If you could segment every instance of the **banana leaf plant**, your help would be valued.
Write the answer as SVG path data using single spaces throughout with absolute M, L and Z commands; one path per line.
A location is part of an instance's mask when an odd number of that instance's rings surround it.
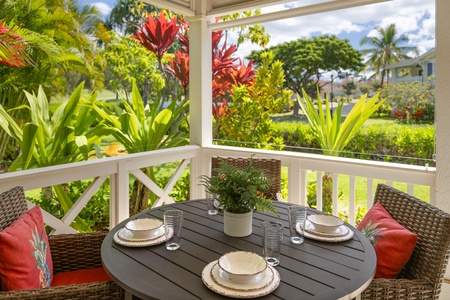
M 337 107 L 332 113 L 327 94 L 326 99 L 321 99 L 319 92 L 316 104 L 302 89 L 303 97 L 300 97 L 297 93 L 298 102 L 301 108 L 307 117 L 310 125 L 312 127 L 314 135 L 321 147 L 323 154 L 331 156 L 339 156 L 342 151 L 369 117 L 384 103 L 385 99 L 378 100 L 379 92 L 367 101 L 367 94 L 362 95 L 342 122 L 342 111 L 344 104 L 343 100 L 339 102 Z M 323 184 L 322 188 L 324 201 L 322 210 L 328 212 L 332 212 L 332 178 L 329 173 L 325 173 L 322 180 Z M 325 113 L 322 106 L 325 105 Z
M 69 100 L 59 106 L 50 118 L 48 100 L 43 89 L 39 87 L 37 95 L 24 92 L 29 105 L 22 105 L 9 111 L 25 109 L 29 111 L 31 122 L 26 123 L 22 129 L 5 109 L 0 104 L 0 125 L 6 133 L 18 142 L 21 152 L 9 168 L 8 172 L 58 165 L 87 160 L 93 151 L 99 148 L 97 144 L 103 137 L 97 128 L 92 126 L 95 118 L 90 112 L 90 106 L 85 104 L 95 102 L 97 97 L 93 96 L 86 100 L 81 99 L 84 82 L 76 88 Z M 61 184 L 53 187 L 65 215 L 73 204 Z M 77 217 L 71 226 L 80 231 L 89 231 L 89 228 L 81 218 Z
M 103 102 L 97 102 L 93 103 L 93 110 L 99 122 L 97 126 L 106 135 L 111 134 L 125 148 L 127 153 L 135 153 L 160 149 L 165 149 L 180 146 L 187 145 L 189 141 L 186 131 L 179 130 L 179 126 L 183 126 L 186 121 L 186 111 L 188 104 L 187 100 L 179 102 L 174 99 L 165 109 L 160 109 L 161 105 L 162 97 L 159 97 L 145 106 L 144 106 L 141 96 L 135 83 L 133 82 L 131 100 L 131 104 L 123 99 L 121 103 L 124 108 L 122 109 L 116 104 L 110 104 Z M 134 181 L 132 194 L 130 198 L 130 213 L 135 214 L 148 208 L 149 202 L 152 203 L 156 200 L 156 196 L 150 193 L 148 189 L 139 180 Z M 157 182 L 154 167 L 149 167 L 142 170 L 152 181 Z

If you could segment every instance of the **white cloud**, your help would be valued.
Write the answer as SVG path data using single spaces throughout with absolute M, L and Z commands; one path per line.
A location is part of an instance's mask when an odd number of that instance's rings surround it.
M 309 37 L 324 34 L 331 34 L 344 36 L 349 35 L 374 34 L 373 30 L 375 26 L 385 27 L 390 24 L 396 24 L 398 34 L 406 34 L 410 40 L 410 45 L 414 46 L 418 46 L 422 53 L 435 46 L 435 0 L 396 0 L 387 2 L 369 5 L 363 7 L 346 9 L 333 12 L 294 18 L 262 24 L 266 27 L 266 30 L 271 36 L 270 46 L 304 37 Z M 259 48 L 256 46 L 252 46 L 249 42 L 239 47 L 239 53 L 244 56 L 249 54 L 251 50 Z M 288 5 L 291 7 L 296 7 L 314 2 L 310 0 L 305 0 L 293 2 Z M 283 8 L 279 5 L 274 7 L 264 8 L 262 12 L 267 12 L 279 10 Z
M 102 16 L 106 16 L 109 15 L 112 9 L 109 5 L 103 2 L 95 2 L 90 4 L 96 7 L 102 14 Z

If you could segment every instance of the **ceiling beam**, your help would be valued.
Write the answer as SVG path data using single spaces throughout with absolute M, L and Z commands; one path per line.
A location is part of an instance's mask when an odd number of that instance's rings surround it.
M 240 3 L 233 4 L 229 5 L 224 4 L 221 6 L 216 8 L 213 4 L 212 10 L 207 14 L 213 16 L 220 16 L 227 15 L 247 10 L 259 9 L 263 7 L 272 6 L 287 3 L 293 2 L 293 0 L 248 0 L 246 1 L 240 1 Z M 225 3 L 227 1 L 222 1 Z
M 220 30 L 242 26 L 253 25 L 251 24 L 262 23 L 280 20 L 296 17 L 310 15 L 327 12 L 343 9 L 367 5 L 377 3 L 391 1 L 393 0 L 332 0 L 331 2 L 327 2 L 306 6 L 294 8 L 276 12 L 269 13 L 238 19 L 222 22 L 212 23 L 208 26 L 212 30 Z
M 162 9 L 166 9 L 174 12 L 183 14 L 187 17 L 192 17 L 196 15 L 195 11 L 190 8 L 187 7 L 170 1 L 164 0 L 143 0 L 141 1 L 151 5 L 154 5 Z

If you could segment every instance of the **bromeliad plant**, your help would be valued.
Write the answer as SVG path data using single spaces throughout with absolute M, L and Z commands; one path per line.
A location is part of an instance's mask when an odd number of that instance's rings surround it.
M 311 100 L 303 89 L 303 98 L 297 95 L 300 106 L 308 119 L 314 135 L 321 147 L 323 154 L 333 156 L 339 156 L 341 152 L 368 118 L 381 107 L 385 99 L 378 101 L 379 93 L 367 101 L 367 94 L 363 95 L 357 102 L 346 117 L 342 123 L 342 111 L 344 103 L 342 101 L 338 103 L 337 109 L 331 112 L 328 96 L 325 99 L 325 114 L 323 108 L 323 101 L 318 92 L 317 107 L 312 99 Z M 323 191 L 324 205 L 322 210 L 331 213 L 332 193 L 332 179 L 329 173 L 325 173 L 323 177 Z
M 315 136 L 321 147 L 323 154 L 333 156 L 337 156 L 354 136 L 368 118 L 384 103 L 385 99 L 378 101 L 379 93 L 367 100 L 367 94 L 363 95 L 357 102 L 346 117 L 342 123 L 342 111 L 344 103 L 342 101 L 338 103 L 337 109 L 331 112 L 328 96 L 324 99 L 325 105 L 325 114 L 323 108 L 323 101 L 320 97 L 320 93 L 318 93 L 317 108 L 314 104 L 314 102 L 303 89 L 303 98 L 297 95 L 300 106 L 307 117 Z
M 253 211 L 267 211 L 279 216 L 273 205 L 273 202 L 266 196 L 270 194 L 269 189 L 272 182 L 269 178 L 265 177 L 263 169 L 258 169 L 253 166 L 253 160 L 251 159 L 247 168 L 240 169 L 224 160 L 221 161 L 220 167 L 214 170 L 217 175 L 211 176 L 201 176 L 201 181 L 203 185 L 208 193 L 218 195 L 219 207 L 231 213 L 247 213 Z

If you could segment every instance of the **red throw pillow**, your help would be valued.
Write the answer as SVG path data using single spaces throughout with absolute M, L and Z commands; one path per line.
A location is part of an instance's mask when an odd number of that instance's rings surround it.
M 53 266 L 48 239 L 45 229 L 42 214 L 39 206 L 35 206 L 21 216 L 8 227 L 0 232 L 0 277 L 1 287 L 3 291 L 13 290 L 30 289 L 50 286 L 53 275 Z
M 385 278 L 392 279 L 396 278 L 411 257 L 417 242 L 417 235 L 411 232 L 393 219 L 387 211 L 380 203 L 376 203 L 367 213 L 357 228 L 369 239 L 374 246 L 377 257 L 377 268 L 375 278 Z

